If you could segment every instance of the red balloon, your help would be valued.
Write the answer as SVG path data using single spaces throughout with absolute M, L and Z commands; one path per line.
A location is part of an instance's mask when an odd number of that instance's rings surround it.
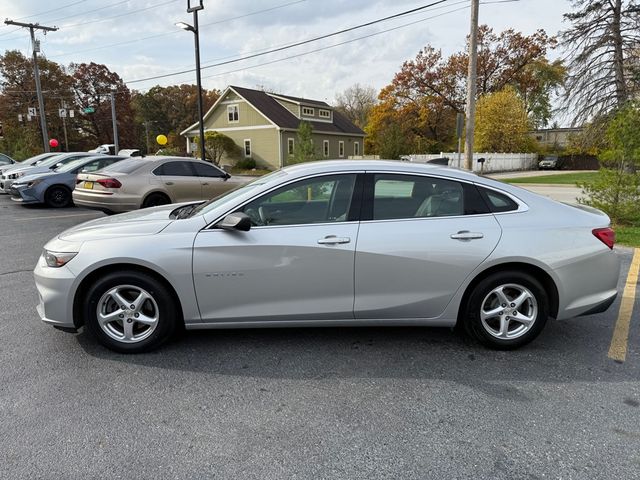
M 53 138 L 54 139 L 50 139 L 49 144 L 50 146 L 54 148 L 58 147 L 59 143 L 57 139 Z

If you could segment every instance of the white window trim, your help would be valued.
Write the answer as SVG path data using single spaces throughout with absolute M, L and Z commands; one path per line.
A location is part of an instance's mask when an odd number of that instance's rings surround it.
M 243 149 L 244 157 L 247 158 L 251 158 L 252 156 L 252 144 L 251 139 L 244 139 L 243 142 Z M 248 141 L 249 149 L 249 154 L 247 154 L 247 143 Z
M 302 115 L 305 116 L 315 116 L 315 109 L 311 107 L 302 106 Z M 306 109 L 306 113 L 305 111 Z
M 323 156 L 326 158 L 328 158 L 330 153 L 330 147 L 329 140 L 323 140 Z
M 354 156 L 359 156 L 361 155 L 360 150 L 360 145 L 358 141 L 355 141 L 354 144 Z
M 236 103 L 232 104 L 227 105 L 227 119 L 228 123 L 239 123 L 239 105 Z M 234 108 L 237 113 L 238 119 L 236 120 L 231 120 L 230 117 L 230 113 L 234 112 Z
M 339 141 L 339 158 L 344 158 L 345 154 L 345 146 L 344 141 Z
M 287 149 L 288 156 L 289 155 L 293 155 L 295 151 L 295 139 L 293 138 L 288 138 Z
M 331 111 L 326 109 L 319 109 L 319 114 L 317 115 L 321 118 L 331 119 Z

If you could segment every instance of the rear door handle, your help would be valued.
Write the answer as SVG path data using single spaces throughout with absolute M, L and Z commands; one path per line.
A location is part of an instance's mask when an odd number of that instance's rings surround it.
M 480 239 L 484 237 L 483 233 L 476 232 L 472 232 L 464 230 L 450 235 L 450 238 L 453 239 L 465 241 L 466 240 Z
M 318 240 L 317 243 L 322 245 L 326 245 L 345 244 L 350 242 L 350 238 L 348 237 L 338 237 L 334 235 L 330 235 Z
M 173 185 L 174 183 L 175 182 L 171 182 L 169 181 L 164 183 L 167 185 Z

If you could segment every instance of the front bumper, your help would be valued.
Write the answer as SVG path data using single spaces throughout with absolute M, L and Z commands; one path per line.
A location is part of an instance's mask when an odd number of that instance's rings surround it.
M 4 194 L 8 194 L 14 180 L 13 179 L 3 178 L 4 179 L 0 179 L 0 193 Z
M 41 320 L 56 327 L 68 329 L 76 329 L 73 318 L 73 288 L 76 277 L 66 266 L 55 268 L 48 267 L 43 257 L 40 257 L 34 271 L 35 282 L 39 297 L 39 303 L 36 308 Z
M 11 196 L 11 200 L 25 204 L 36 203 L 43 203 L 39 197 L 38 193 L 35 189 L 26 187 L 16 187 L 14 183 L 8 191 Z

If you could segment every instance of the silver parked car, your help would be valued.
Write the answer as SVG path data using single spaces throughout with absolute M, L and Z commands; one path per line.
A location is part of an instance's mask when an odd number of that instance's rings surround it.
M 9 179 L 11 172 L 23 169 L 26 167 L 34 166 L 41 163 L 45 160 L 49 159 L 55 156 L 59 156 L 61 153 L 44 153 L 14 164 L 0 166 L 0 193 L 7 194 L 13 180 L 13 177 Z
M 24 204 L 45 204 L 50 207 L 57 208 L 64 208 L 72 205 L 72 192 L 76 184 L 78 172 L 86 173 L 96 171 L 124 159 L 126 157 L 99 154 L 99 155 L 80 158 L 65 164 L 54 170 L 24 176 L 14 181 L 9 192 L 12 196 L 12 200 Z
M 76 205 L 88 208 L 100 210 L 106 213 L 119 213 L 144 208 L 180 202 L 210 199 L 247 182 L 247 177 L 236 176 L 232 177 L 227 173 L 209 163 L 190 158 L 158 156 L 130 158 L 94 173 L 83 173 L 78 175 L 78 183 L 73 193 L 73 200 Z
M 160 345 L 183 323 L 187 329 L 249 327 L 392 325 L 463 326 L 469 334 L 490 347 L 508 349 L 527 344 L 541 332 L 549 316 L 560 320 L 607 310 L 615 298 L 620 263 L 613 249 L 614 235 L 607 216 L 598 210 L 561 204 L 516 187 L 450 168 L 386 161 L 326 161 L 299 165 L 282 169 L 212 201 L 166 206 L 95 220 L 68 230 L 47 243 L 34 273 L 40 297 L 38 312 L 46 323 L 71 332 L 85 325 L 101 344 L 120 352 L 141 352 Z

